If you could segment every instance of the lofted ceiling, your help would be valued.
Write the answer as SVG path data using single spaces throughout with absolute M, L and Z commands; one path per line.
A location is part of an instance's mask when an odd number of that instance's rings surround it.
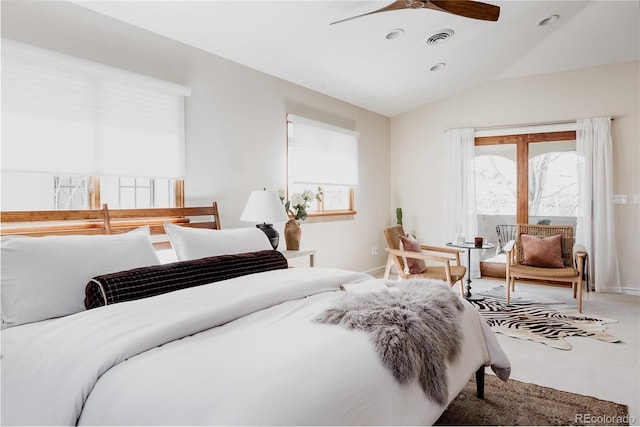
M 334 21 L 369 12 L 387 5 L 392 1 L 268 1 L 164 1 L 121 1 L 79 0 L 74 3 L 266 73 L 387 116 L 397 115 L 454 93 L 496 80 L 638 60 L 640 55 L 640 3 L 636 0 L 622 1 L 538 0 L 486 1 L 501 8 L 499 21 L 493 22 L 476 20 L 427 9 L 395 10 L 371 15 L 329 26 Z M 426 39 L 444 30 L 453 30 L 453 35 L 441 43 L 427 44 Z M 540 26 L 538 22 L 551 15 L 558 15 L 559 19 L 550 25 Z M 386 38 L 390 31 L 403 30 L 397 38 Z M 440 62 L 447 65 L 434 72 L 429 69 Z

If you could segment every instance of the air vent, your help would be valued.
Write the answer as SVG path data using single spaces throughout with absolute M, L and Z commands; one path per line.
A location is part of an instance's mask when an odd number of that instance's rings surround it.
M 454 35 L 454 31 L 450 29 L 446 29 L 439 32 L 431 36 L 427 39 L 425 43 L 428 45 L 436 45 L 444 42 L 448 39 Z

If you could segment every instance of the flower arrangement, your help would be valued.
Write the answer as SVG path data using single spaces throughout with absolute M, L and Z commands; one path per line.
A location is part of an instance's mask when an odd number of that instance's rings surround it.
M 319 186 L 317 192 L 305 189 L 302 193 L 295 193 L 291 195 L 291 199 L 285 202 L 286 198 L 285 190 L 279 188 L 278 193 L 279 197 L 284 206 L 287 213 L 291 214 L 295 220 L 305 220 L 307 217 L 307 210 L 310 201 L 315 200 L 321 201 L 322 192 Z

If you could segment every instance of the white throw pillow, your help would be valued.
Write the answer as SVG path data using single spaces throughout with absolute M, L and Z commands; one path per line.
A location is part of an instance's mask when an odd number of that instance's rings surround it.
M 142 227 L 129 233 L 114 235 L 88 235 L 32 237 L 20 236 L 3 236 L 1 240 L 1 269 L 0 278 L 2 317 L 2 328 L 68 315 L 85 310 L 84 299 L 86 285 L 93 276 L 146 266 L 160 264 L 151 242 L 148 227 Z
M 273 249 L 265 233 L 257 228 L 242 228 L 218 230 L 192 228 L 179 226 L 171 223 L 165 223 L 164 227 L 179 260 L 182 261 L 227 254 L 234 254 Z

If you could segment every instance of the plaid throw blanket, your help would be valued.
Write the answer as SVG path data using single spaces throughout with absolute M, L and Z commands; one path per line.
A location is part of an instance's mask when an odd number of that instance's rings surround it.
M 91 279 L 85 289 L 85 308 L 90 309 L 111 304 L 153 296 L 186 288 L 193 287 L 255 273 L 288 268 L 287 260 L 280 252 L 273 250 L 265 250 L 256 252 L 210 257 L 199 259 L 145 267 L 98 276 Z

